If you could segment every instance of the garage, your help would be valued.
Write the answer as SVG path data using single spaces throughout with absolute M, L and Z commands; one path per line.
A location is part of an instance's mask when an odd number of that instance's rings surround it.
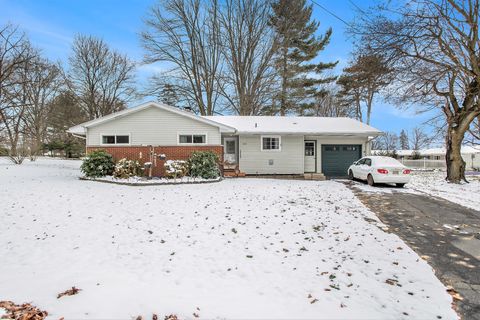
M 350 165 L 355 161 L 361 158 L 362 152 L 361 145 L 351 145 L 334 144 L 330 145 L 322 145 L 321 161 L 322 165 L 322 171 L 325 176 L 330 177 L 343 177 L 347 176 L 347 170 Z

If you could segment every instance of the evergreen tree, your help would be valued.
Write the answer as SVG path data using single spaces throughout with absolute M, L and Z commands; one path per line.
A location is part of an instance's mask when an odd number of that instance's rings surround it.
M 158 100 L 163 103 L 170 106 L 177 107 L 178 107 L 179 98 L 175 89 L 174 85 L 168 83 L 164 83 L 162 87 L 161 86 L 160 91 L 158 95 Z
M 301 114 L 314 105 L 316 99 L 326 93 L 318 85 L 335 81 L 333 77 L 322 78 L 318 76 L 314 77 L 310 76 L 315 73 L 319 75 L 324 71 L 334 68 L 337 63 L 315 63 L 311 62 L 329 43 L 332 32 L 331 27 L 321 36 L 315 35 L 320 23 L 311 19 L 312 11 L 312 6 L 306 5 L 306 0 L 276 0 L 272 5 L 273 12 L 270 22 L 277 35 L 277 44 L 274 62 L 280 78 L 281 89 L 276 99 L 278 105 L 275 111 L 283 115 L 292 111 Z
M 339 93 L 340 99 L 346 103 L 354 104 L 356 111 L 356 118 L 363 122 L 365 113 L 366 124 L 370 124 L 372 110 L 375 95 L 388 85 L 391 81 L 393 70 L 388 66 L 385 58 L 379 55 L 371 54 L 362 54 L 357 54 L 347 67 L 343 69 L 343 73 L 339 78 L 337 82 L 341 89 Z M 364 105 L 365 112 L 362 110 Z
M 409 141 L 408 136 L 405 130 L 402 129 L 400 135 L 399 139 L 400 141 L 400 147 L 402 150 L 406 150 L 410 149 L 409 145 Z

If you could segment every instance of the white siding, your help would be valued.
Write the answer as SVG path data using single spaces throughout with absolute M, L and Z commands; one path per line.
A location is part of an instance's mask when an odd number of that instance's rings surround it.
M 304 170 L 304 136 L 281 136 L 281 151 L 261 151 L 261 135 L 240 135 L 239 140 L 239 167 L 241 171 L 250 174 L 303 174 Z M 273 159 L 273 164 L 269 163 Z
M 305 140 L 317 140 L 317 172 L 321 174 L 322 166 L 321 160 L 322 156 L 321 152 L 322 150 L 322 144 L 339 144 L 362 145 L 362 156 L 370 155 L 370 143 L 368 143 L 368 139 L 365 137 L 337 137 L 315 136 L 305 136 Z
M 218 127 L 213 126 L 164 110 L 151 107 L 125 116 L 87 129 L 87 146 L 96 146 L 101 145 L 101 135 L 118 134 L 130 134 L 130 145 L 134 146 L 143 145 L 153 145 L 170 146 L 178 144 L 177 138 L 178 134 L 207 134 L 207 145 L 221 145 L 221 135 Z

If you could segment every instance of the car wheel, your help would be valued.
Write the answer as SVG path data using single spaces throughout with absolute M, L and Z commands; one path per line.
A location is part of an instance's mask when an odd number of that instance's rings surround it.
M 405 184 L 406 183 L 396 183 L 396 187 L 401 188 L 403 188 Z
M 367 181 L 368 185 L 373 186 L 375 185 L 375 183 L 371 174 L 370 173 L 367 177 Z
M 354 180 L 355 178 L 353 174 L 352 170 L 349 170 L 349 175 L 348 173 L 349 180 Z

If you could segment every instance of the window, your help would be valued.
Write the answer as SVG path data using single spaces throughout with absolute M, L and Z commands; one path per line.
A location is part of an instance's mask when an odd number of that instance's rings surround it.
M 206 144 L 206 135 L 200 135 L 186 134 L 182 134 L 180 135 L 179 136 L 179 140 L 178 140 L 180 144 Z
M 280 137 L 278 136 L 263 136 L 262 139 L 261 150 L 264 151 L 264 150 L 279 151 L 280 149 Z
M 235 154 L 236 152 L 236 144 L 235 140 L 226 140 L 225 143 L 225 153 L 230 154 Z
M 339 151 L 339 150 L 338 146 L 328 145 L 324 147 L 325 149 L 325 151 Z
M 103 136 L 102 139 L 102 143 L 105 144 L 115 144 L 115 136 Z
M 305 156 L 315 156 L 315 142 L 305 142 Z
M 102 135 L 102 144 L 129 144 L 130 142 L 129 140 L 130 136 L 128 135 Z
M 373 161 L 369 158 L 366 158 L 365 161 L 365 165 L 370 166 L 371 166 L 372 162 Z
M 364 157 L 362 160 L 361 158 L 358 162 L 357 160 L 357 165 L 361 165 L 365 164 L 366 159 Z
M 127 135 L 117 135 L 116 138 L 116 143 L 119 144 L 128 144 L 129 142 L 129 136 Z

